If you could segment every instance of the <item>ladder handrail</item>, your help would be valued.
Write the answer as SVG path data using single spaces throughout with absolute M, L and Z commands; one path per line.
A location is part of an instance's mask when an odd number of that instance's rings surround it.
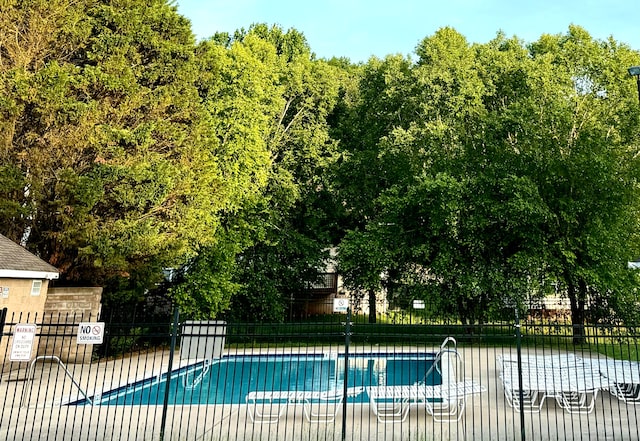
M 189 382 L 189 377 L 190 373 L 189 370 L 189 366 L 182 377 L 182 383 L 184 388 L 188 390 L 194 389 L 196 387 L 200 384 L 209 371 L 213 364 L 217 363 L 217 360 L 204 359 L 203 363 L 203 367 L 200 373 L 196 377 L 195 374 L 193 381 Z M 196 369 L 194 367 L 193 371 L 194 375 Z
M 449 337 L 446 337 L 442 344 L 441 343 L 440 350 L 441 352 L 444 351 L 449 343 L 453 343 L 453 350 L 456 351 L 457 351 L 457 342 L 455 338 L 451 336 L 447 336 Z
M 462 359 L 460 355 L 457 350 L 457 342 L 453 336 L 447 336 L 441 345 L 439 350 L 436 355 L 432 364 L 427 371 L 424 376 L 422 380 L 418 381 L 417 384 L 425 384 L 428 377 L 431 374 L 435 368 L 442 377 L 442 371 L 438 364 L 441 361 L 443 353 L 451 353 L 455 356 L 458 363 L 462 364 Z M 453 348 L 451 349 L 447 346 L 451 343 L 453 343 Z
M 65 373 L 71 380 L 74 386 L 78 389 L 85 399 L 90 405 L 94 405 L 93 401 L 88 397 L 86 393 L 76 381 L 73 376 L 63 363 L 58 356 L 37 356 L 31 363 L 28 371 L 26 380 L 27 382 L 24 387 L 21 399 L 20 406 L 22 408 L 25 404 L 25 395 L 27 391 L 29 383 L 33 381 L 34 369 L 35 364 L 40 360 L 53 360 L 57 361 L 58 365 L 63 369 Z

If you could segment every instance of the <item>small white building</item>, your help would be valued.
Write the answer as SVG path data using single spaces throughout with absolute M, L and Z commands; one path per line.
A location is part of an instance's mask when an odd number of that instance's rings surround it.
M 53 266 L 33 254 L 20 245 L 0 234 L 0 309 L 7 308 L 9 314 L 14 313 L 43 314 L 50 281 L 59 278 L 59 271 Z

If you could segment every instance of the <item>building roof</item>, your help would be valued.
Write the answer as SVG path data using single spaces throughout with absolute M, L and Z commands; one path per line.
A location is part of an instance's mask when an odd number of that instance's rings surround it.
M 18 278 L 41 279 L 57 279 L 59 276 L 59 271 L 53 266 L 41 259 L 6 237 L 0 234 L 0 278 Z

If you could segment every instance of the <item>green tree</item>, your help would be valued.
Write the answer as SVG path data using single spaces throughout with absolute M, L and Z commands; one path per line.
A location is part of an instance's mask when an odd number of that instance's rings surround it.
M 316 281 L 326 265 L 327 251 L 331 244 L 332 226 L 330 183 L 327 179 L 327 171 L 335 160 L 335 143 L 329 135 L 328 118 L 337 101 L 339 80 L 338 69 L 322 60 L 315 59 L 302 34 L 294 30 L 283 32 L 280 28 L 257 25 L 250 30 L 249 35 L 257 35 L 275 47 L 280 61 L 279 69 L 283 102 L 278 117 L 273 123 L 268 143 L 273 161 L 270 181 L 265 194 L 266 205 L 253 212 L 255 223 L 264 226 L 260 236 L 239 256 L 238 263 L 243 288 L 234 302 L 234 314 L 250 314 L 255 318 L 277 320 L 284 320 L 286 309 L 294 302 L 307 294 L 309 284 Z
M 519 175 L 519 160 L 512 150 L 494 135 L 492 110 L 488 105 L 494 97 L 494 83 L 489 81 L 485 70 L 502 69 L 507 77 L 522 58 L 522 49 L 512 42 L 505 42 L 503 54 L 485 67 L 479 56 L 484 47 L 469 45 L 463 37 L 452 29 L 445 28 L 421 42 L 417 50 L 419 57 L 414 73 L 419 86 L 417 99 L 420 111 L 408 130 L 395 130 L 382 145 L 382 156 L 390 163 L 403 165 L 408 172 L 402 180 L 397 182 L 386 196 L 387 213 L 399 227 L 401 240 L 396 260 L 411 263 L 405 267 L 414 273 L 417 267 L 426 274 L 418 280 L 429 300 L 441 304 L 443 311 L 455 311 L 463 322 L 483 322 L 502 307 L 506 299 L 524 297 L 532 292 L 531 280 L 537 280 L 538 262 L 533 244 L 538 244 L 537 221 L 545 216 L 545 209 L 539 205 L 535 187 L 529 180 Z
M 278 117 L 283 104 L 276 49 L 272 45 L 252 34 L 242 42 L 232 42 L 220 36 L 200 43 L 196 51 L 199 70 L 197 85 L 207 116 L 206 120 L 212 152 L 225 179 L 226 200 L 230 202 L 221 213 L 222 223 L 215 233 L 216 241 L 199 249 L 197 254 L 185 265 L 181 267 L 180 276 L 170 291 L 172 297 L 186 315 L 196 318 L 213 318 L 230 308 L 232 298 L 244 286 L 238 282 L 237 258 L 243 250 L 252 245 L 257 237 L 262 236 L 263 226 L 253 220 L 251 213 L 255 210 L 260 211 L 266 206 L 265 192 L 272 170 L 272 161 L 268 143 L 273 123 Z
M 118 290 L 125 297 L 139 297 L 162 276 L 161 268 L 179 264 L 201 246 L 214 242 L 222 211 L 239 207 L 244 188 L 256 170 L 235 173 L 231 152 L 223 162 L 197 87 L 199 69 L 195 62 L 194 41 L 188 20 L 176 13 L 176 7 L 162 0 L 64 1 L 49 2 L 9 0 L 0 11 L 0 68 L 2 147 L 0 158 L 4 173 L 0 207 L 3 231 L 17 241 L 26 233 L 29 248 L 60 269 L 64 283 L 105 285 L 108 294 Z
M 338 259 L 340 264 L 339 271 L 343 278 L 344 284 L 358 302 L 366 295 L 368 299 L 369 317 L 369 323 L 376 323 L 377 307 L 377 293 L 384 288 L 382 275 L 389 272 L 392 264 L 387 249 L 388 244 L 379 242 L 381 238 L 386 236 L 378 231 L 364 230 L 350 230 L 345 236 L 340 243 Z M 368 228 L 376 228 L 372 226 Z
M 369 320 L 375 323 L 377 294 L 381 282 L 380 275 L 388 269 L 380 266 L 386 260 L 377 255 L 376 235 L 379 209 L 377 201 L 380 194 L 406 173 L 401 164 L 390 164 L 380 157 L 380 142 L 397 127 L 404 128 L 410 124 L 415 92 L 410 59 L 398 56 L 389 56 L 382 60 L 373 57 L 364 65 L 359 66 L 341 65 L 351 78 L 343 83 L 340 102 L 331 118 L 333 136 L 340 140 L 340 159 L 331 173 L 333 182 L 333 197 L 341 211 L 341 227 L 336 235 L 340 250 L 338 257 L 341 272 L 345 277 L 345 284 L 347 288 L 360 293 L 367 293 L 369 304 Z
M 248 170 L 262 170 L 260 184 L 253 199 L 245 197 L 240 209 L 225 211 L 224 229 L 227 240 L 237 244 L 233 274 L 224 272 L 216 265 L 193 264 L 186 267 L 192 279 L 197 279 L 196 269 L 206 279 L 231 276 L 234 283 L 216 286 L 234 289 L 224 297 L 233 295 L 230 314 L 237 318 L 280 321 L 284 318 L 285 308 L 292 299 L 304 294 L 309 282 L 315 281 L 322 270 L 329 234 L 326 228 L 327 187 L 324 171 L 333 160 L 334 143 L 328 135 L 327 116 L 335 104 L 338 90 L 335 68 L 323 61 L 314 59 L 302 34 L 294 30 L 284 32 L 280 28 L 255 25 L 247 31 L 238 31 L 234 36 L 218 35 L 200 46 L 201 57 L 207 61 L 200 87 L 213 119 L 222 122 L 218 137 L 238 147 L 234 152 L 244 158 Z M 207 259 L 211 252 L 204 250 L 196 260 Z M 211 291 L 211 298 L 217 298 L 221 293 Z M 266 162 L 256 164 L 256 158 L 265 158 Z M 183 286 L 175 289 L 182 291 L 187 288 Z
M 639 132 L 636 96 L 632 84 L 623 77 L 627 67 L 638 57 L 637 53 L 611 39 L 606 41 L 593 40 L 583 28 L 571 27 L 566 35 L 544 36 L 530 46 L 533 68 L 527 76 L 530 92 L 530 98 L 513 104 L 503 115 L 508 124 L 517 124 L 511 135 L 530 164 L 529 174 L 551 214 L 542 226 L 545 239 L 543 253 L 548 264 L 547 278 L 559 280 L 571 303 L 572 321 L 575 326 L 585 324 L 585 308 L 589 299 L 621 299 L 632 289 L 626 263 L 638 254 L 638 176 L 637 141 Z M 582 341 L 582 327 L 576 326 L 575 342 Z
M 391 81 L 399 75 L 382 75 L 376 97 L 403 96 L 401 102 L 390 101 L 381 113 L 373 103 L 367 106 L 381 120 L 369 143 L 366 135 L 347 131 L 349 142 L 368 144 L 370 164 L 363 165 L 349 149 L 348 165 L 353 176 L 370 171 L 379 178 L 365 215 L 361 217 L 371 241 L 387 245 L 394 276 L 441 303 L 443 309 L 455 311 L 463 321 L 484 321 L 508 299 L 521 302 L 531 295 L 543 295 L 551 284 L 559 282 L 572 304 L 573 324 L 584 325 L 586 301 L 591 298 L 620 308 L 632 292 L 626 262 L 637 254 L 637 164 L 635 142 L 638 134 L 637 113 L 633 111 L 633 85 L 621 78 L 637 53 L 613 41 L 595 41 L 583 30 L 572 26 L 567 35 L 545 36 L 529 47 L 500 35 L 487 45 L 470 45 L 455 30 L 444 28 L 419 44 L 417 62 L 406 69 L 403 82 Z M 370 261 L 360 263 L 364 275 Z M 579 325 L 575 341 L 581 341 Z M 383 115 L 398 115 L 394 120 Z

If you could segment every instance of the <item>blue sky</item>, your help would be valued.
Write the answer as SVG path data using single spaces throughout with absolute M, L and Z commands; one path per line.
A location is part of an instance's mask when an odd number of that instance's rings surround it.
M 294 28 L 304 34 L 312 50 L 319 57 L 345 56 L 356 62 L 365 61 L 371 56 L 383 57 L 390 54 L 412 55 L 417 44 L 440 28 L 446 26 L 453 27 L 471 42 L 485 43 L 490 40 L 501 30 L 508 36 L 517 36 L 526 42 L 535 41 L 544 33 L 565 33 L 571 23 L 582 26 L 595 38 L 605 39 L 610 36 L 640 51 L 640 5 L 637 0 L 436 0 L 296 0 L 176 0 L 179 12 L 191 20 L 193 31 L 199 39 L 206 38 L 218 31 L 232 32 L 240 28 L 247 28 L 254 23 L 276 24 L 285 29 Z

